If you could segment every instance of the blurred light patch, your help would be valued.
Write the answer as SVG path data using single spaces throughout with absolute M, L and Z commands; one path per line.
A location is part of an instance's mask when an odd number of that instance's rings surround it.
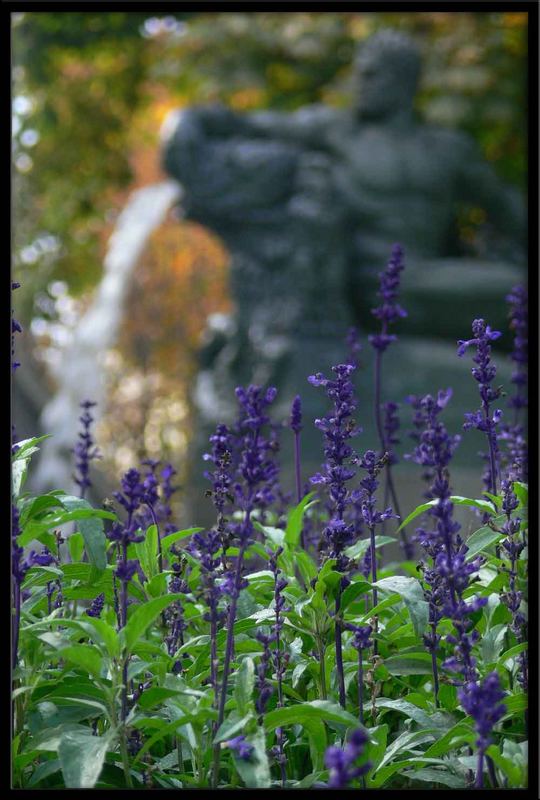
M 20 141 L 23 146 L 28 147 L 32 147 L 36 145 L 40 138 L 38 131 L 34 129 L 27 129 L 20 135 Z
M 29 155 L 24 152 L 16 157 L 15 162 L 16 169 L 22 174 L 28 173 L 32 169 L 33 165 L 33 161 Z

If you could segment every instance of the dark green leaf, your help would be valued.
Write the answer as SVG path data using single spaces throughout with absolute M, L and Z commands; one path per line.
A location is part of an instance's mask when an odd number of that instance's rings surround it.
M 454 774 L 443 768 L 439 769 L 435 768 L 423 768 L 416 770 L 405 770 L 402 774 L 412 780 L 419 780 L 431 784 L 441 784 L 450 788 L 466 788 L 466 782 L 464 777 L 459 775 Z
M 490 545 L 503 539 L 504 535 L 487 526 L 485 526 L 475 531 L 466 541 L 468 549 L 466 556 L 466 560 L 469 561 L 474 558 L 477 554 L 486 549 Z
M 391 576 L 377 581 L 375 585 L 387 592 L 394 592 L 400 595 L 408 608 L 412 623 L 417 636 L 421 636 L 428 624 L 429 612 L 428 604 L 424 598 L 424 594 L 420 583 L 416 578 L 400 576 Z
M 390 656 L 384 660 L 384 664 L 389 672 L 394 675 L 432 675 L 432 665 L 431 656 L 425 652 L 417 652 L 404 655 Z
M 278 708 L 266 714 L 264 720 L 265 730 L 273 730 L 277 727 L 281 727 L 294 724 L 301 724 L 311 719 L 319 719 L 325 721 L 343 724 L 347 726 L 358 725 L 358 719 L 337 704 L 326 700 L 315 700 L 310 702 L 306 702 L 284 708 Z
M 165 556 L 169 552 L 171 545 L 192 535 L 203 530 L 203 528 L 198 527 L 194 527 L 171 533 L 161 539 L 162 550 Z
M 224 721 L 216 733 L 216 735 L 213 740 L 216 744 L 232 738 L 241 731 L 245 730 L 247 724 L 253 719 L 253 715 L 251 713 L 239 718 L 235 711 L 228 719 Z
M 245 760 L 234 754 L 233 758 L 236 768 L 246 787 L 263 789 L 269 787 L 271 783 L 271 779 L 264 730 L 260 728 L 253 735 L 246 737 L 248 742 L 254 747 L 254 749 L 249 760 Z
M 102 737 L 93 736 L 89 730 L 85 733 L 75 731 L 66 732 L 61 736 L 58 748 L 58 753 L 66 788 L 93 788 L 99 777 L 107 751 L 113 744 L 114 732 Z
M 185 595 L 179 594 L 170 594 L 166 596 L 153 599 L 149 601 L 144 605 L 138 606 L 128 620 L 126 626 L 120 631 L 120 644 L 125 646 L 128 652 L 131 652 L 139 637 L 143 636 L 147 629 L 165 608 L 177 600 L 181 601 L 185 599 Z
M 234 694 L 238 714 L 244 717 L 249 710 L 250 712 L 253 705 L 252 698 L 255 682 L 254 664 L 251 658 L 243 659 L 235 677 Z
M 300 540 L 300 536 L 303 523 L 303 517 L 307 509 L 320 501 L 312 499 L 315 493 L 310 491 L 301 501 L 289 514 L 285 534 L 285 541 L 292 549 L 296 549 Z

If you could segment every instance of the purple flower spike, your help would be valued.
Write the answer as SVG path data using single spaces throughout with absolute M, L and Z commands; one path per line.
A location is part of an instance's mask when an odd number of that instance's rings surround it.
M 213 472 L 205 471 L 204 477 L 212 482 L 212 489 L 206 493 L 211 497 L 217 513 L 217 530 L 222 536 L 226 526 L 225 512 L 226 508 L 232 501 L 232 437 L 226 425 L 219 423 L 215 432 L 209 439 L 212 446 L 212 452 L 204 454 L 203 459 L 212 463 L 215 468 Z
M 333 402 L 333 408 L 324 418 L 315 420 L 315 426 L 324 433 L 324 454 L 327 460 L 323 465 L 323 472 L 312 477 L 310 482 L 328 486 L 330 519 L 323 532 L 324 554 L 327 558 L 336 558 L 336 570 L 343 573 L 349 568 L 350 561 L 343 551 L 354 540 L 355 526 L 345 521 L 344 517 L 347 506 L 351 504 L 351 495 L 345 483 L 356 475 L 352 463 L 354 452 L 348 441 L 361 431 L 351 417 L 356 408 L 353 387 L 350 377 L 356 367 L 351 364 L 341 364 L 331 367 L 336 376 L 335 380 L 329 379 L 320 373 L 311 376 L 307 379 L 312 385 L 325 387 L 328 398 Z M 341 625 L 338 619 L 335 626 L 336 665 L 337 669 L 340 705 L 345 708 L 345 688 L 342 655 Z M 343 575 L 335 605 L 335 614 L 339 614 L 341 598 L 341 590 L 349 580 Z
M 488 491 L 497 495 L 497 485 L 499 453 L 497 442 L 497 426 L 503 414 L 499 409 L 492 414 L 490 406 L 501 395 L 501 389 L 492 389 L 491 384 L 496 374 L 496 367 L 491 362 L 491 349 L 490 342 L 499 338 L 501 334 L 498 330 L 493 332 L 483 319 L 475 319 L 472 324 L 472 330 L 474 338 L 466 341 L 460 340 L 458 344 L 458 356 L 463 356 L 469 346 L 476 346 L 476 355 L 472 358 L 477 366 L 472 368 L 472 374 L 479 385 L 479 391 L 481 399 L 481 409 L 473 413 L 467 412 L 465 416 L 464 430 L 474 427 L 486 434 L 488 441 L 490 466 Z
M 91 617 L 100 618 L 101 614 L 103 610 L 105 601 L 105 597 L 104 593 L 101 593 L 93 600 L 89 608 L 86 610 L 86 614 Z
M 361 626 L 357 626 L 351 623 L 347 623 L 345 627 L 353 632 L 354 634 L 351 644 L 357 650 L 362 650 L 373 646 L 373 641 L 369 638 L 373 632 L 371 625 Z
M 327 788 L 343 789 L 348 787 L 351 781 L 366 774 L 371 769 L 371 763 L 367 762 L 361 766 L 355 768 L 353 764 L 362 756 L 365 745 L 368 740 L 367 734 L 361 728 L 353 731 L 347 744 L 343 749 L 337 746 L 328 747 L 325 753 L 325 764 L 330 772 Z
M 266 634 L 262 631 L 257 631 L 256 638 L 263 646 L 263 653 L 260 661 L 256 668 L 256 680 L 255 685 L 258 691 L 258 695 L 255 704 L 256 710 L 260 717 L 265 713 L 267 704 L 274 691 L 272 684 L 268 681 L 267 674 L 272 658 L 272 654 L 270 646 L 271 642 L 275 640 L 275 635 L 271 634 Z
M 158 518 L 165 522 L 164 529 L 164 536 L 176 531 L 176 526 L 172 521 L 171 497 L 181 487 L 173 485 L 173 479 L 177 472 L 170 463 L 167 463 L 161 471 L 162 485 L 162 501 L 157 505 L 156 511 Z
M 522 387 L 526 386 L 527 382 L 528 342 L 528 301 L 526 288 L 518 285 L 512 289 L 506 299 L 510 306 L 510 327 L 514 332 L 514 342 L 511 357 L 515 365 L 511 380 L 516 386 L 516 393 L 509 401 L 508 406 L 517 410 L 527 406 L 527 400 L 522 391 Z
M 290 426 L 294 433 L 299 433 L 302 429 L 302 419 L 301 398 L 298 394 L 294 399 L 291 407 Z
M 84 498 L 86 491 L 92 484 L 89 478 L 89 474 L 90 462 L 95 459 L 102 458 L 98 450 L 95 446 L 90 428 L 94 419 L 90 411 L 91 408 L 97 405 L 94 401 L 84 400 L 80 405 L 83 412 L 79 419 L 83 428 L 79 433 L 79 439 L 73 451 L 76 457 L 76 472 L 74 479 L 80 488 L 80 496 Z
M 510 306 L 509 317 L 509 327 L 514 333 L 513 350 L 511 356 L 515 366 L 511 379 L 515 387 L 515 391 L 508 401 L 508 408 L 513 410 L 513 421 L 502 426 L 500 437 L 506 443 L 507 455 L 507 477 L 513 480 L 528 482 L 528 450 L 523 423 L 520 420 L 520 414 L 527 406 L 527 372 L 528 350 L 528 305 L 527 290 L 522 285 L 514 287 L 506 298 Z
M 382 300 L 381 304 L 372 310 L 372 314 L 382 323 L 382 330 L 380 334 L 370 335 L 368 339 L 370 343 L 377 351 L 384 352 L 390 344 L 398 338 L 394 335 L 388 334 L 387 327 L 399 319 L 407 316 L 407 312 L 395 301 L 400 287 L 400 274 L 404 268 L 404 251 L 400 244 L 395 244 L 392 249 L 392 253 L 385 270 L 380 275 L 380 288 L 377 296 Z
M 331 368 L 337 375 L 335 380 L 325 378 L 320 372 L 307 378 L 312 385 L 325 387 L 328 398 L 333 402 L 333 408 L 324 418 L 315 420 L 315 425 L 324 433 L 324 453 L 327 460 L 323 467 L 323 473 L 315 475 L 311 480 L 313 484 L 321 483 L 328 486 L 330 498 L 337 518 L 342 520 L 349 498 L 345 483 L 355 475 L 355 470 L 347 465 L 355 453 L 347 441 L 361 432 L 351 417 L 356 408 L 352 384 L 350 377 L 355 368 L 352 364 L 340 364 Z
M 239 758 L 243 760 L 249 761 L 254 750 L 254 746 L 247 742 L 245 735 L 240 735 L 224 742 L 223 745 L 236 752 Z
M 491 742 L 493 728 L 506 712 L 506 706 L 501 702 L 505 696 L 500 684 L 500 680 L 497 672 L 492 672 L 480 683 L 472 682 L 466 683 L 458 693 L 459 701 L 466 712 L 474 719 L 476 731 L 478 735 L 476 742 L 478 749 L 478 762 L 475 788 L 483 788 L 483 763 L 485 751 Z

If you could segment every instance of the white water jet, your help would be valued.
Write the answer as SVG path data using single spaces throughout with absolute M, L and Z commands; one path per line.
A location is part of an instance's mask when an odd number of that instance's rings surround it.
M 168 180 L 133 191 L 119 217 L 109 241 L 104 263 L 104 273 L 90 306 L 82 316 L 75 328 L 72 342 L 66 347 L 56 377 L 58 384 L 57 391 L 44 408 L 41 417 L 41 429 L 53 436 L 44 441 L 34 480 L 39 491 L 72 485 L 73 459 L 71 451 L 75 444 L 79 426 L 80 402 L 86 399 L 99 403 L 94 412 L 96 420 L 102 411 L 105 397 L 102 362 L 106 352 L 116 341 L 123 315 L 126 298 L 135 268 L 153 231 L 163 222 L 169 209 L 182 198 L 182 188 L 176 181 Z

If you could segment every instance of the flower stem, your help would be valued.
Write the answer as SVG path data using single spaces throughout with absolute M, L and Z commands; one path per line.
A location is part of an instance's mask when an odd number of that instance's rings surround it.
M 126 733 L 126 727 L 124 724 L 122 727 L 122 732 L 120 741 L 121 753 L 123 767 L 126 783 L 127 788 L 131 788 L 133 787 L 130 770 L 129 757 L 127 748 Z
M 18 662 L 18 648 L 20 624 L 21 604 L 21 594 L 19 581 L 15 578 L 13 587 L 14 597 L 14 612 L 12 626 L 12 668 L 15 669 Z
M 297 502 L 300 503 L 303 495 L 302 491 L 301 476 L 301 466 L 300 443 L 300 432 L 295 430 L 294 437 L 294 446 L 295 468 L 295 477 L 297 498 Z M 300 532 L 300 544 L 303 550 L 305 548 L 303 526 Z
M 363 649 L 359 648 L 358 653 L 358 693 L 359 715 L 359 722 L 363 727 L 364 721 L 363 698 L 363 671 L 362 650 Z
M 383 428 L 381 414 L 381 373 L 382 351 L 377 349 L 375 355 L 374 394 L 375 416 L 376 426 L 380 442 L 382 454 L 386 452 L 386 443 Z M 401 516 L 397 495 L 393 481 L 391 471 L 391 466 L 388 461 L 385 466 L 385 475 L 386 483 L 391 495 L 395 513 Z M 411 547 L 406 534 L 406 530 L 404 527 L 400 532 L 403 547 L 406 554 L 410 553 Z M 386 333 L 386 323 L 383 326 L 383 333 Z
M 321 699 L 326 700 L 327 698 L 326 674 L 325 667 L 325 647 L 323 643 L 319 639 L 318 646 L 318 653 L 320 669 L 320 685 Z
M 218 718 L 216 727 L 218 730 L 223 722 L 227 695 L 227 689 L 232 652 L 234 635 L 234 623 L 236 615 L 237 602 L 239 593 L 239 586 L 244 554 L 246 546 L 246 539 L 244 539 L 241 544 L 237 560 L 234 584 L 235 591 L 231 601 L 227 625 L 227 633 L 225 654 L 224 659 L 222 680 L 220 692 L 218 712 Z M 217 788 L 219 770 L 220 744 L 214 745 L 213 772 L 213 780 L 214 788 Z M 249 525 L 249 512 L 246 521 L 246 525 Z
M 483 761 L 484 755 L 483 750 L 479 750 L 478 755 L 477 767 L 477 771 L 475 783 L 475 788 L 483 788 Z
M 431 651 L 432 668 L 434 687 L 434 694 L 435 704 L 438 709 L 440 707 L 439 698 L 438 699 L 439 688 L 438 669 L 435 650 Z
M 345 709 L 346 703 L 346 699 L 342 650 L 342 630 L 340 616 L 339 616 L 341 600 L 341 582 L 338 589 L 335 606 L 335 640 L 336 662 L 336 668 L 337 674 L 340 705 Z
M 370 526 L 371 558 L 371 562 L 372 582 L 376 584 L 377 578 L 377 568 L 375 544 L 375 528 Z M 373 608 L 377 607 L 378 601 L 378 594 L 377 589 L 374 585 L 372 592 Z M 378 653 L 378 643 L 376 638 L 374 638 L 373 651 L 375 655 Z M 378 625 L 377 618 L 374 621 L 374 632 L 377 633 Z

